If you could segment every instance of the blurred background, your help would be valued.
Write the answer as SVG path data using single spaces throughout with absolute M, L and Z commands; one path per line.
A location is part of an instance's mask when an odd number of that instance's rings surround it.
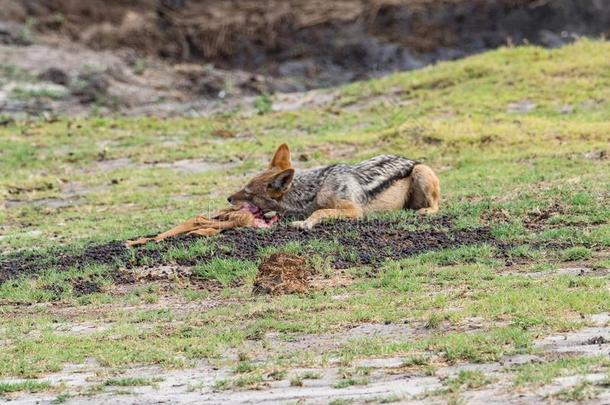
M 274 93 L 299 92 L 380 76 L 393 71 L 417 69 L 440 60 L 455 59 L 501 46 L 528 43 L 549 47 L 559 47 L 582 36 L 604 37 L 610 34 L 610 1 L 600 0 L 269 0 L 262 1 L 242 0 L 203 1 L 186 0 L 1 0 L 0 15 L 0 122 L 27 116 L 53 117 L 59 115 L 82 116 L 102 114 L 147 115 L 202 115 L 241 108 L 244 102 Z

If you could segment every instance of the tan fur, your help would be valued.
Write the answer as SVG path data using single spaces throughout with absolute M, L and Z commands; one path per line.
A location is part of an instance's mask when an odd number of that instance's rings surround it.
M 421 214 L 430 214 L 435 213 L 439 210 L 440 198 L 440 181 L 432 169 L 425 165 L 420 164 L 415 166 L 410 177 L 411 181 L 408 200 L 406 206 L 407 208 L 416 210 Z
M 282 170 L 288 169 L 292 167 L 291 162 L 291 157 L 288 145 L 286 144 L 281 144 L 278 148 L 271 162 L 270 163 L 269 168 L 276 168 Z
M 411 183 L 411 177 L 396 181 L 393 185 L 379 195 L 372 201 L 364 207 L 365 214 L 366 213 L 398 210 L 404 208 L 409 195 L 409 191 Z
M 326 218 L 345 218 L 358 219 L 363 216 L 363 211 L 361 207 L 350 201 L 338 200 L 332 203 L 333 208 L 328 208 L 316 210 L 305 221 L 294 221 L 291 225 L 298 228 L 305 229 L 310 229 Z

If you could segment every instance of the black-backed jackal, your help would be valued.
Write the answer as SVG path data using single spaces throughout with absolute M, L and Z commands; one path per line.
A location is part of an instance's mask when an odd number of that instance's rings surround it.
M 440 198 L 440 181 L 431 168 L 423 164 L 403 157 L 391 155 L 381 155 L 353 165 L 336 164 L 314 169 L 297 171 L 292 167 L 289 148 L 283 143 L 277 150 L 268 168 L 262 173 L 253 178 L 243 189 L 230 196 L 227 200 L 232 204 L 248 204 L 253 210 L 254 216 L 263 218 L 266 213 L 274 211 L 283 216 L 301 216 L 302 220 L 292 222 L 293 226 L 306 229 L 312 228 L 324 218 L 361 218 L 365 213 L 406 209 L 413 209 L 422 214 L 429 214 L 438 211 Z

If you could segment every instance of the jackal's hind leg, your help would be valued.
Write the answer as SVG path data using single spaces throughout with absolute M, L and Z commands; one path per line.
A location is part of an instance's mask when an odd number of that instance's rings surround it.
M 422 164 L 415 166 L 411 174 L 411 184 L 409 190 L 409 197 L 406 204 L 406 208 L 417 210 L 418 214 L 431 214 L 439 211 L 440 195 L 440 182 L 437 176 L 431 168 Z

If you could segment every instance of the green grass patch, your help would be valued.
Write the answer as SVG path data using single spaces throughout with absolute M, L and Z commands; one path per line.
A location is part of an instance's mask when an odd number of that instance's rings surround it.
M 580 246 L 576 246 L 565 250 L 562 254 L 562 259 L 566 261 L 574 261 L 585 260 L 591 258 L 592 254 L 591 249 L 584 247 Z
M 574 357 L 569 357 L 547 362 L 528 364 L 514 367 L 515 373 L 514 384 L 517 386 L 539 386 L 550 383 L 553 379 L 564 376 L 573 375 L 584 375 L 592 373 L 604 368 L 610 366 L 610 360 L 602 357 L 591 357 L 578 356 Z
M 590 382 L 586 381 L 582 381 L 571 387 L 562 389 L 556 393 L 550 396 L 551 397 L 556 398 L 562 401 L 571 402 L 580 402 L 588 400 L 592 400 L 596 399 L 599 395 L 601 391 L 595 385 Z
M 26 88 L 16 87 L 13 91 L 12 95 L 17 99 L 21 99 L 25 100 L 33 98 L 47 98 L 57 100 L 64 98 L 67 94 L 66 92 L 53 89 L 43 88 Z
M 121 377 L 119 378 L 112 378 L 107 380 L 102 384 L 105 386 L 130 387 L 141 386 L 155 386 L 164 379 L 160 378 L 155 378 L 133 377 Z
M 27 392 L 32 393 L 44 391 L 51 389 L 52 387 L 50 383 L 45 381 L 26 380 L 19 382 L 0 382 L 0 396 L 4 394 L 18 392 Z
M 458 392 L 465 389 L 468 390 L 478 389 L 483 387 L 492 383 L 492 380 L 481 371 L 465 370 L 460 370 L 456 377 L 446 379 L 443 383 L 450 392 Z
M 257 367 L 253 364 L 249 362 L 245 361 L 243 361 L 239 363 L 234 367 L 233 372 L 237 374 L 248 373 L 254 371 Z
M 248 278 L 252 279 L 256 273 L 257 269 L 255 263 L 249 261 L 245 261 L 234 259 L 226 259 L 214 258 L 209 262 L 198 265 L 194 268 L 193 273 L 196 276 L 206 280 L 214 280 L 219 282 L 223 285 L 227 286 L 234 282 L 243 280 Z
M 333 388 L 340 389 L 347 388 L 351 386 L 358 385 L 367 385 L 369 382 L 369 380 L 365 378 L 354 378 L 348 377 L 350 378 L 344 378 L 337 381 L 333 386 Z

